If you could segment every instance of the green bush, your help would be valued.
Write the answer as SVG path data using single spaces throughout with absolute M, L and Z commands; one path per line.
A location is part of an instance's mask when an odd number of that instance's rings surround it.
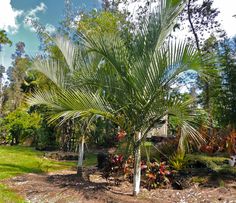
M 10 113 L 5 117 L 1 123 L 1 131 L 5 132 L 5 139 L 7 143 L 14 144 L 18 144 L 23 142 L 28 138 L 32 136 L 33 140 L 37 133 L 37 130 L 41 127 L 40 122 L 41 122 L 41 118 L 39 114 L 38 113 L 34 113 L 30 114 L 29 113 L 25 111 L 20 109 L 16 109 L 16 110 Z

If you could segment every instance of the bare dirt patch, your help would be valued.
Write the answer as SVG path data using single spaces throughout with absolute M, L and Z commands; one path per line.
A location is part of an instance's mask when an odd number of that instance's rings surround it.
M 127 182 L 123 182 L 118 186 L 102 178 L 99 172 L 94 167 L 87 170 L 87 174 L 90 174 L 87 180 L 79 178 L 74 171 L 62 171 L 45 174 L 28 174 L 16 177 L 4 181 L 2 182 L 11 188 L 26 199 L 27 201 L 35 203 L 44 203 L 48 202 L 53 203 L 78 203 L 83 202 L 87 203 L 92 202 L 101 203 L 105 202 L 110 203 L 130 202 L 150 203 L 148 202 L 157 203 L 180 203 L 194 203 L 203 202 L 201 203 L 221 202 L 236 203 L 236 183 L 233 181 L 229 181 L 222 187 L 213 188 L 215 187 L 200 187 L 196 184 L 187 189 L 182 190 L 164 189 L 159 189 L 148 191 L 146 189 L 142 189 L 141 193 L 137 198 L 132 196 L 132 185 Z

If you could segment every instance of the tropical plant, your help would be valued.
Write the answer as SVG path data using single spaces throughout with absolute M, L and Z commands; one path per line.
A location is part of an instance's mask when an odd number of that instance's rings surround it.
M 163 162 L 159 163 L 155 161 L 148 164 L 144 171 L 145 177 L 145 187 L 150 190 L 150 189 L 154 189 L 158 187 L 161 187 L 171 182 L 169 178 L 171 174 L 171 171 L 169 170 L 169 166 L 164 163 L 166 162 Z
M 170 165 L 173 169 L 179 171 L 177 170 L 181 170 L 186 166 L 186 162 L 187 162 L 185 158 L 185 154 L 181 152 L 178 151 L 170 157 L 169 162 Z
M 201 74 L 204 74 L 200 62 L 204 61 L 193 47 L 184 42 L 170 40 L 165 41 L 173 26 L 173 22 L 183 8 L 185 1 L 179 0 L 162 0 L 156 13 L 150 14 L 149 18 L 144 21 L 137 31 L 133 33 L 133 41 L 127 44 L 124 38 L 120 38 L 119 34 L 109 35 L 88 36 L 80 35 L 84 46 L 79 49 L 68 40 L 58 37 L 54 40 L 60 49 L 64 56 L 66 64 L 61 65 L 54 60 L 36 60 L 34 64 L 35 68 L 43 73 L 54 82 L 55 86 L 54 90 L 47 91 L 39 90 L 34 92 L 28 99 L 28 103 L 32 105 L 44 104 L 49 106 L 52 110 L 51 122 L 55 121 L 60 119 L 61 122 L 78 117 L 88 117 L 94 115 L 99 115 L 114 122 L 124 130 L 129 138 L 129 144 L 135 157 L 134 172 L 134 182 L 133 194 L 137 195 L 140 190 L 141 170 L 140 166 L 141 158 L 141 145 L 145 139 L 149 130 L 166 115 L 175 117 L 181 134 L 180 143 L 180 149 L 183 149 L 183 144 L 189 136 L 198 142 L 200 135 L 191 124 L 194 120 L 194 112 L 191 106 L 191 100 L 183 102 L 176 97 L 170 94 L 171 87 L 178 77 L 184 72 L 190 69 L 197 71 Z
M 7 115 L 4 119 L 1 125 L 1 130 L 6 132 L 6 141 L 10 143 L 11 145 L 15 144 L 19 144 L 19 143 L 24 141 L 27 138 L 32 137 L 32 140 L 34 140 L 37 134 L 37 130 L 41 127 L 40 124 L 41 119 L 39 114 L 35 113 L 30 114 L 24 110 L 23 110 L 19 108 Z

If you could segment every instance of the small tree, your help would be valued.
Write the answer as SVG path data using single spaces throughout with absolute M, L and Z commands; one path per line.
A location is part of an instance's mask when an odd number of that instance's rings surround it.
M 187 43 L 175 41 L 165 41 L 174 24 L 173 22 L 184 6 L 184 1 L 178 0 L 161 0 L 158 8 L 158 12 L 149 16 L 142 25 L 133 35 L 133 40 L 128 42 L 118 34 L 111 35 L 87 36 L 82 36 L 84 46 L 79 49 L 67 40 L 59 37 L 55 41 L 65 57 L 70 74 L 62 74 L 62 69 L 56 61 L 36 61 L 34 67 L 42 72 L 56 84 L 58 88 L 50 91 L 38 90 L 27 100 L 31 105 L 40 104 L 46 104 L 52 109 L 53 113 L 51 121 L 62 119 L 62 122 L 77 117 L 89 117 L 94 115 L 98 115 L 110 120 L 118 125 L 126 132 L 132 146 L 134 158 L 135 157 L 133 186 L 133 194 L 136 195 L 140 192 L 141 166 L 141 144 L 145 141 L 148 131 L 167 114 L 176 117 L 181 134 L 181 143 L 184 143 L 187 137 L 191 137 L 198 142 L 199 134 L 191 124 L 194 119 L 193 107 L 191 109 L 191 100 L 184 102 L 170 94 L 171 86 L 182 73 L 190 69 L 197 71 L 202 74 L 201 58 L 197 51 Z

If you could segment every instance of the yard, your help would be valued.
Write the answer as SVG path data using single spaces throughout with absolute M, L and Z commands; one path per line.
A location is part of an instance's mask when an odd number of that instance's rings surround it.
M 235 0 L 228 0 L 227 4 L 217 0 L 89 0 L 72 0 L 42 1 L 28 0 L 23 3 L 18 0 L 0 0 L 0 169 L 0 203 L 31 202 L 49 203 L 106 202 L 114 203 L 123 202 L 158 202 L 165 203 L 223 202 L 236 203 L 236 51 Z M 224 16 L 231 25 L 226 26 Z
M 162 189 L 155 189 L 150 191 L 142 187 L 141 193 L 137 198 L 132 196 L 132 186 L 129 182 L 124 181 L 116 185 L 113 178 L 105 179 L 103 178 L 100 171 L 95 167 L 95 155 L 89 154 L 85 160 L 85 173 L 88 178 L 82 179 L 76 175 L 75 162 L 70 162 L 50 160 L 43 157 L 44 152 L 39 152 L 31 148 L 18 146 L 14 147 L 0 146 L 1 183 L 0 188 L 0 202 L 17 202 L 45 202 L 78 202 L 80 199 L 83 202 L 138 202 L 164 202 L 181 202 L 200 202 L 198 201 L 223 202 L 228 201 L 233 202 L 236 198 L 236 168 L 229 167 L 224 162 L 228 159 L 223 157 L 214 157 L 203 155 L 187 155 L 188 159 L 192 159 L 191 164 L 196 163 L 202 163 L 201 168 L 190 168 L 182 172 L 176 179 L 182 184 L 183 188 L 174 189 L 169 186 Z

